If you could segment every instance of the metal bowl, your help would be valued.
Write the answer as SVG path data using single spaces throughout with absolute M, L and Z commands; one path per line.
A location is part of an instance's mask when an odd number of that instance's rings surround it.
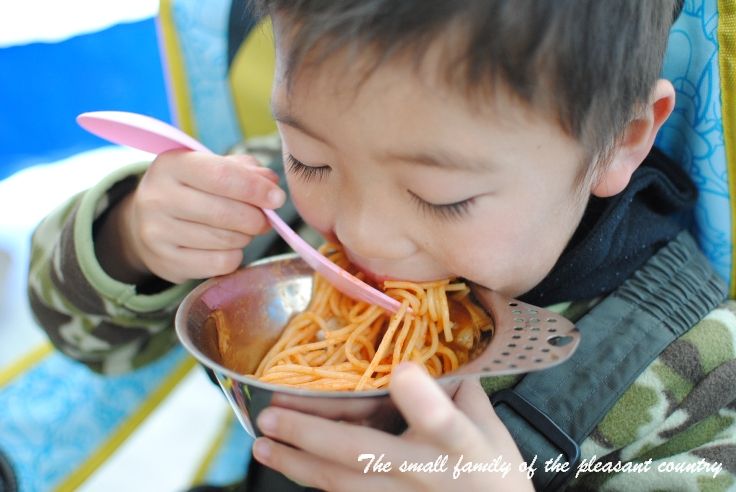
M 213 371 L 240 422 L 250 435 L 256 437 L 261 435 L 254 423 L 260 412 L 271 404 L 331 419 L 357 423 L 395 433 L 401 431 L 405 424 L 384 389 L 353 392 L 333 392 L 302 389 L 262 382 L 245 374 L 252 373 L 281 333 L 291 316 L 305 309 L 310 301 L 314 271 L 295 255 L 291 254 L 267 258 L 228 275 L 205 281 L 187 295 L 177 311 L 175 322 L 176 332 L 182 344 L 200 362 Z M 559 315 L 494 293 L 489 311 L 494 321 L 494 335 L 481 354 L 456 371 L 438 378 L 439 384 L 452 396 L 463 378 L 529 372 L 559 364 L 572 354 L 579 342 L 579 334 L 571 323 Z M 237 361 L 225 367 L 219 350 L 218 333 L 209 315 L 219 308 L 228 320 L 229 331 L 225 335 Z

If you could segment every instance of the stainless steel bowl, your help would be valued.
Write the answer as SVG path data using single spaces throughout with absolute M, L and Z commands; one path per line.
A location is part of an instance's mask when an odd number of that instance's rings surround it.
M 177 312 L 175 322 L 177 335 L 187 350 L 204 365 L 212 370 L 243 427 L 253 437 L 261 435 L 253 422 L 266 406 L 276 405 L 332 419 L 356 423 L 392 432 L 399 432 L 405 424 L 384 389 L 356 392 L 332 392 L 301 389 L 266 383 L 245 375 L 254 371 L 267 351 L 278 338 L 290 317 L 306 308 L 310 299 L 314 272 L 296 255 L 281 255 L 262 260 L 228 275 L 211 279 L 199 285 L 184 299 Z M 451 396 L 463 377 L 512 374 L 533 371 L 559 364 L 572 354 L 579 342 L 579 333 L 570 322 L 552 312 L 495 294 L 489 307 L 495 324 L 493 337 L 480 355 L 453 373 L 440 377 L 438 382 Z M 229 322 L 228 341 L 238 363 L 225 368 L 218 346 L 218 333 L 209 315 L 216 309 L 222 310 Z

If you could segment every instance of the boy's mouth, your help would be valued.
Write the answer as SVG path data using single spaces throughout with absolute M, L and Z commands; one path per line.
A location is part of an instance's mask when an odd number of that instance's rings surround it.
M 416 282 L 426 282 L 435 280 L 439 280 L 450 277 L 449 275 L 440 276 L 434 275 L 427 275 L 427 270 L 411 259 L 407 259 L 400 262 L 396 261 L 392 262 L 393 268 L 380 268 L 388 265 L 380 261 L 374 261 L 359 256 L 343 246 L 345 254 L 352 264 L 365 275 L 365 280 L 378 286 L 383 286 L 384 281 L 390 280 Z M 385 273 L 390 271 L 396 273 Z
M 393 277 L 383 274 L 378 273 L 373 271 L 358 259 L 356 259 L 354 254 L 352 254 L 349 250 L 345 249 L 345 253 L 348 258 L 353 265 L 364 274 L 366 280 L 370 283 L 380 286 L 382 286 L 384 281 L 397 279 Z

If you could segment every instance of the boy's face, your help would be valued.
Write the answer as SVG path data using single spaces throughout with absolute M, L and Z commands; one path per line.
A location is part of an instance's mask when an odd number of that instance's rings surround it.
M 581 171 L 582 147 L 551 120 L 533 112 L 503 92 L 484 107 L 470 103 L 459 91 L 451 91 L 440 78 L 437 61 L 442 50 L 431 50 L 418 72 L 411 63 L 386 62 L 364 80 L 362 72 L 338 55 L 315 68 L 300 69 L 288 92 L 282 69 L 277 68 L 272 104 L 282 138 L 290 193 L 302 217 L 328 239 L 339 241 L 352 261 L 376 280 L 391 278 L 419 281 L 459 276 L 512 297 L 530 290 L 550 271 L 578 225 L 589 195 L 581 192 L 575 181 Z M 283 43 L 277 43 L 277 57 L 283 61 Z

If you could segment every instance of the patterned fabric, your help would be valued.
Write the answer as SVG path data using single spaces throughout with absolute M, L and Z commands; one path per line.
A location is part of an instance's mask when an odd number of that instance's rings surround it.
M 584 444 L 582 450 L 584 458 L 596 456 L 603 461 L 644 462 L 651 459 L 651 471 L 645 473 L 591 474 L 580 478 L 573 488 L 584 490 L 729 490 L 736 485 L 736 398 L 736 302 L 729 301 L 708 315 L 686 334 L 672 344 L 637 379 Z M 700 464 L 696 472 L 677 472 L 675 466 Z M 709 466 L 705 466 L 701 460 L 707 461 Z
M 68 355 L 83 362 L 96 371 L 108 374 L 118 374 L 142 366 L 163 355 L 177 342 L 171 326 L 177 305 L 193 285 L 183 284 L 153 295 L 137 294 L 135 286 L 121 283 L 106 275 L 96 260 L 93 241 L 93 223 L 108 207 L 137 184 L 137 176 L 145 170 L 145 165 L 137 165 L 117 171 L 88 191 L 77 196 L 48 216 L 35 231 L 32 242 L 29 287 L 30 303 L 35 315 L 56 347 Z
M 671 30 L 662 76 L 672 82 L 677 92 L 675 111 L 665 123 L 656 140 L 656 145 L 675 161 L 681 163 L 688 172 L 698 188 L 700 195 L 695 211 L 691 230 L 708 258 L 724 280 L 730 279 L 733 266 L 732 210 L 729 201 L 729 173 L 736 173 L 736 159 L 731 157 L 730 170 L 724 139 L 723 103 L 721 99 L 721 77 L 718 59 L 719 49 L 718 33 L 721 28 L 721 14 L 718 0 L 686 0 L 681 14 Z M 734 280 L 731 278 L 731 293 L 735 292 Z
M 115 376 L 103 376 L 84 369 L 80 364 L 58 352 L 52 353 L 14 379 L 7 386 L 0 385 L 0 406 L 2 413 L 0 420 L 1 448 L 8 454 L 18 478 L 20 492 L 76 491 L 98 468 L 99 464 L 111 459 L 118 448 L 189 373 L 197 365 L 183 348 L 176 348 L 157 361 L 139 370 Z M 220 459 L 221 466 L 226 469 L 234 469 Z M 0 491 L 13 490 L 0 487 Z
M 730 193 L 730 208 L 732 224 L 736 223 L 736 195 L 736 4 L 730 0 L 719 0 L 718 4 L 719 16 L 718 41 L 719 45 L 719 67 L 721 74 L 721 97 L 723 112 L 724 142 L 729 159 L 728 166 L 728 177 Z M 736 299 L 736 244 L 731 243 L 731 285 L 730 296 Z
M 568 490 L 607 490 L 728 491 L 736 488 L 736 375 L 736 301 L 730 300 L 710 313 L 687 333 L 669 346 L 632 384 L 581 447 L 581 465 L 599 462 L 602 471 L 581 473 L 569 486 Z M 514 386 L 520 377 L 485 378 L 482 382 L 487 393 Z M 557 305 L 551 308 L 575 321 L 591 306 L 584 303 Z M 605 467 L 644 464 L 651 459 L 647 472 L 609 472 Z
M 736 301 L 729 301 L 709 314 L 685 335 L 670 345 L 633 383 L 582 446 L 583 459 L 590 461 L 595 456 L 601 466 L 612 467 L 619 463 L 650 463 L 649 471 L 640 473 L 614 472 L 582 473 L 570 485 L 570 490 L 681 490 L 724 491 L 736 488 L 736 326 Z M 180 285 L 152 295 L 138 294 L 133 286 L 120 283 L 107 276 L 96 261 L 93 243 L 93 223 L 106 209 L 134 186 L 145 165 L 139 164 L 120 170 L 89 191 L 77 196 L 42 222 L 34 234 L 29 286 L 32 305 L 38 320 L 61 351 L 102 373 L 115 374 L 144 365 L 165 354 L 176 343 L 172 325 L 176 306 L 194 284 Z M 576 321 L 598 301 L 594 300 L 553 306 L 556 311 Z M 278 139 L 261 139 L 256 146 L 262 159 L 275 158 Z M 516 377 L 486 378 L 483 385 L 489 392 L 512 386 Z
M 206 2 L 186 0 L 162 0 L 159 20 L 164 35 L 162 44 L 169 75 L 169 87 L 176 118 L 182 129 L 195 136 L 213 151 L 223 153 L 242 139 L 242 132 L 237 120 L 228 78 L 226 31 L 230 9 L 230 0 L 210 0 Z
M 271 26 L 268 20 L 256 25 L 246 14 L 244 2 L 231 2 L 227 0 L 212 0 L 205 3 L 194 0 L 162 0 L 158 18 L 161 34 L 160 39 L 165 61 L 171 105 L 178 126 L 217 152 L 223 153 L 242 140 L 243 135 L 250 137 L 269 135 L 277 129 L 270 113 L 270 96 L 275 64 L 275 53 Z M 243 38 L 229 42 L 227 32 Z

